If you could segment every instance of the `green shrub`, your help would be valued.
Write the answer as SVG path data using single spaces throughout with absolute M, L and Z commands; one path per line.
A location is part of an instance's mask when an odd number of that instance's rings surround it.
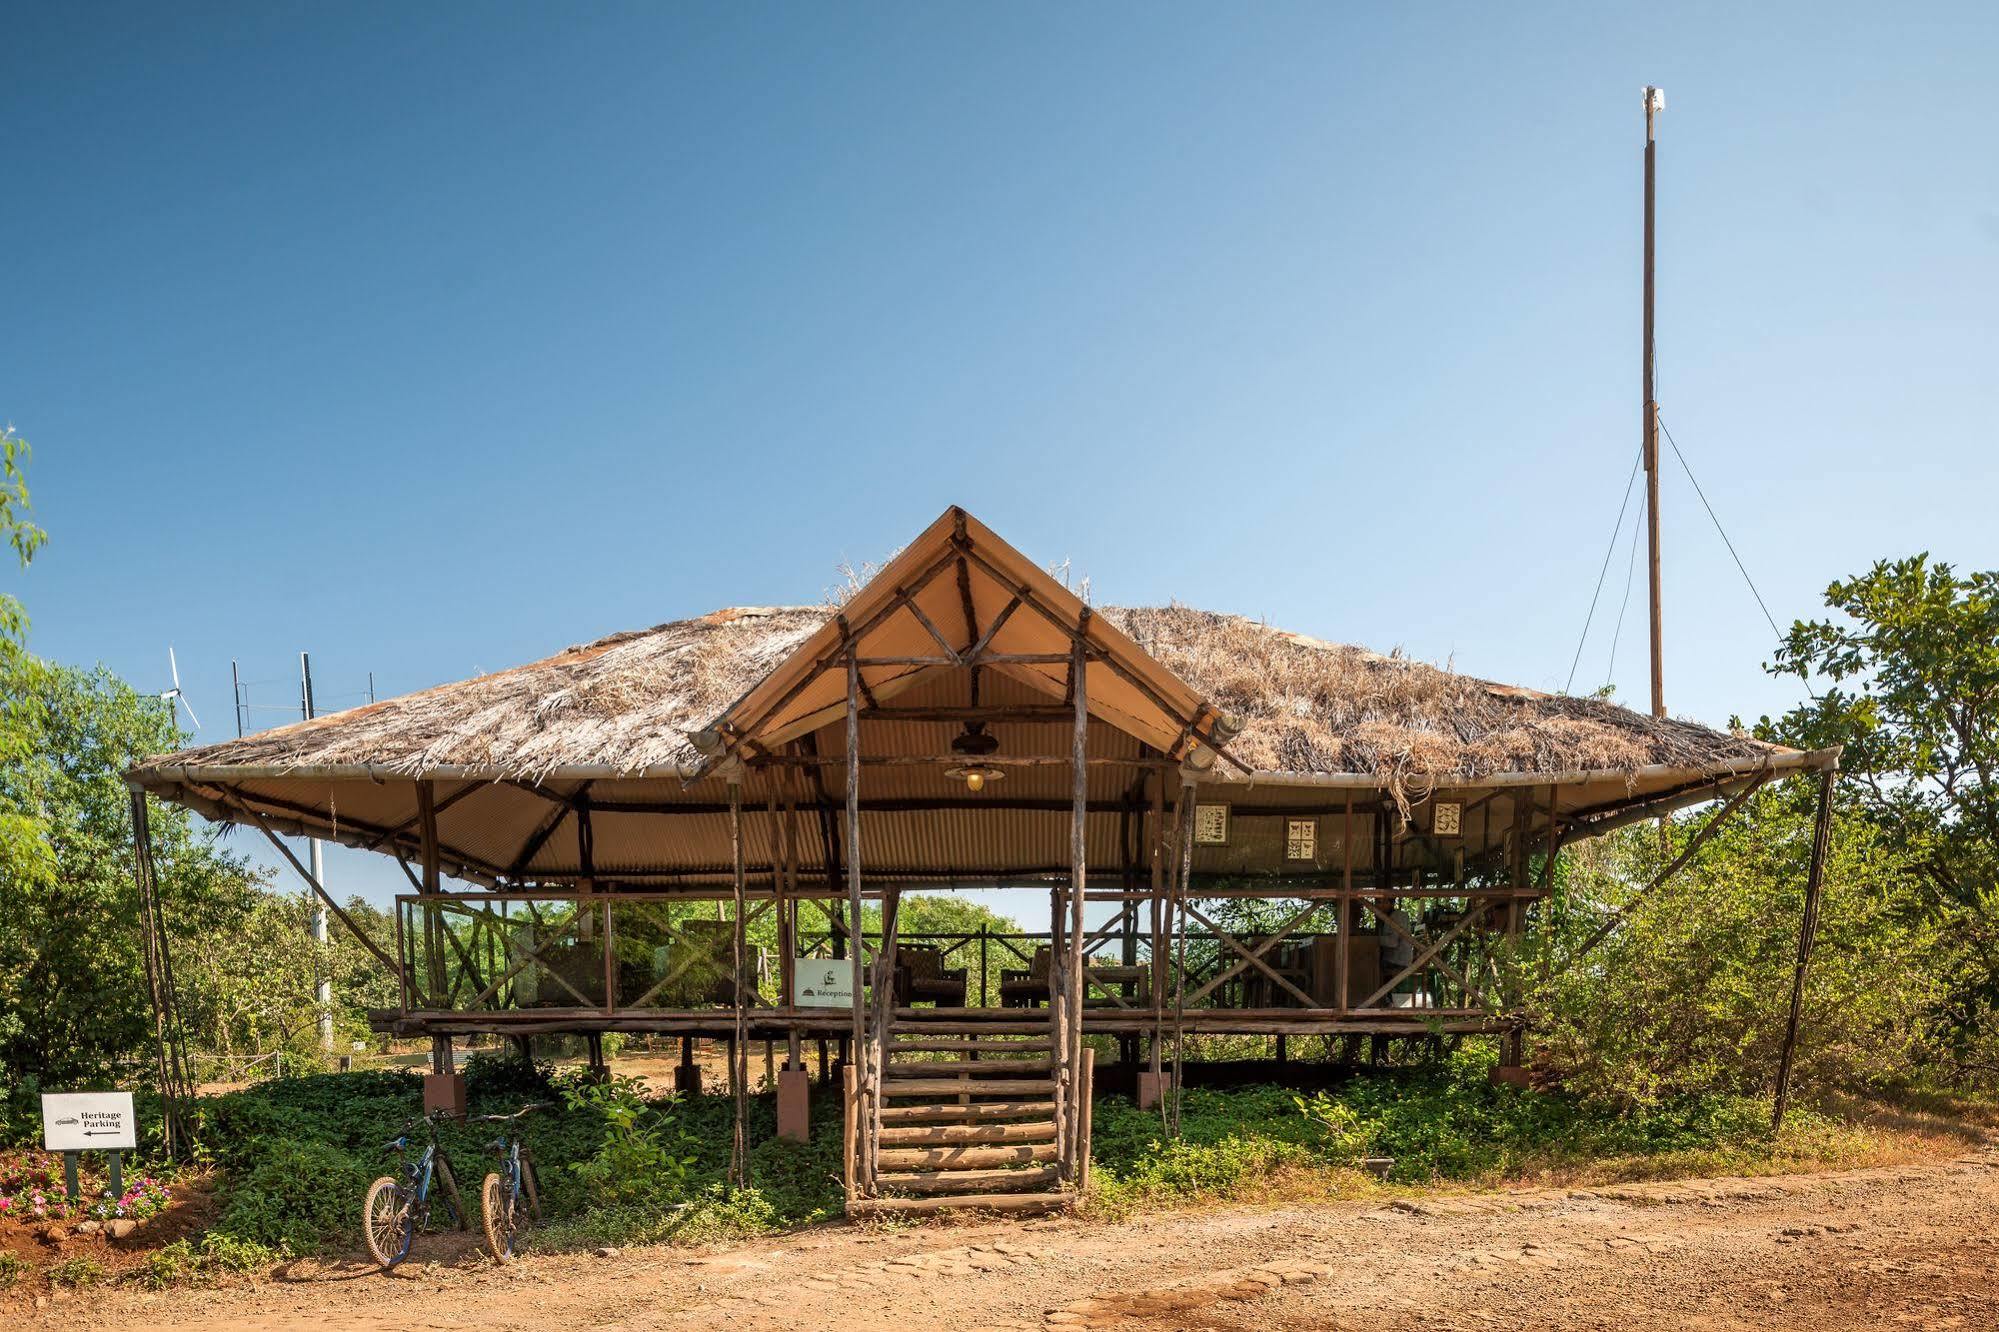
M 769 1234 L 783 1228 L 784 1223 L 777 1210 L 758 1188 L 750 1187 L 729 1191 L 718 1183 L 706 1189 L 687 1206 L 670 1234 L 672 1239 L 695 1244 L 708 1244 L 738 1242 Z
M 178 1240 L 146 1255 L 132 1278 L 153 1289 L 202 1284 L 218 1275 L 246 1273 L 264 1268 L 279 1260 L 281 1252 L 257 1243 L 212 1232 L 203 1237 L 198 1247 L 188 1239 Z
M 0 1250 L 0 1291 L 15 1286 L 29 1269 L 27 1263 L 17 1254 L 11 1251 Z
M 348 1153 L 324 1143 L 279 1139 L 263 1141 L 260 1157 L 244 1173 L 231 1176 L 225 1209 L 215 1231 L 227 1238 L 300 1252 L 312 1251 L 333 1234 L 358 1227 L 359 1206 L 370 1176 L 360 1161 Z
M 1378 1131 L 1378 1126 L 1360 1115 L 1357 1111 L 1320 1090 L 1310 1097 L 1294 1096 L 1294 1101 L 1302 1115 L 1323 1133 L 1321 1151 L 1330 1158 L 1355 1164 L 1366 1155 Z
M 200 1259 L 192 1243 L 186 1239 L 181 1239 L 146 1254 L 133 1274 L 132 1279 L 153 1289 L 163 1289 L 196 1283 L 200 1275 Z
M 669 1106 L 644 1100 L 642 1083 L 636 1078 L 613 1076 L 599 1080 L 586 1075 L 564 1078 L 557 1087 L 570 1110 L 587 1112 L 602 1121 L 602 1137 L 595 1154 L 567 1166 L 589 1201 L 614 1205 L 654 1203 L 684 1194 L 689 1169 L 698 1159 Z
M 88 1287 L 100 1283 L 107 1275 L 106 1270 L 92 1258 L 78 1256 L 56 1263 L 47 1270 L 46 1276 L 51 1285 L 76 1288 Z

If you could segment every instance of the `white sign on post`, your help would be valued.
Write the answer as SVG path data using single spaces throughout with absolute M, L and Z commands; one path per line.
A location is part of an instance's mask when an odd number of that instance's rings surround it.
M 799 1007 L 823 1007 L 850 1008 L 853 1001 L 852 960 L 800 957 L 794 960 L 794 997 Z
M 134 1150 L 136 1146 L 136 1121 L 131 1093 L 127 1092 L 46 1093 L 42 1097 L 45 1149 L 53 1152 Z

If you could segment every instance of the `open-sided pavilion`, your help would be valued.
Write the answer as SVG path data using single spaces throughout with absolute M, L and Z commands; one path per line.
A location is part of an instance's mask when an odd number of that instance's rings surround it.
M 739 1105 L 753 1040 L 785 1043 L 779 1100 L 795 1129 L 804 1104 L 806 1042 L 839 1043 L 846 1087 L 849 1197 L 857 1207 L 1044 1203 L 1070 1195 L 1085 1174 L 1093 1051 L 1085 1036 L 1111 1037 L 1148 1099 L 1172 1085 L 1186 1035 L 1497 1035 L 1504 1065 L 1518 1066 L 1522 1016 L 1502 977 L 1565 844 L 1698 803 L 1724 802 L 1669 873 L 1758 785 L 1795 773 L 1832 774 L 1837 754 L 1800 752 L 1599 701 L 1512 688 L 1187 607 L 1094 608 L 967 513 L 951 508 L 841 606 L 738 608 L 613 636 L 531 664 L 141 763 L 129 776 L 142 835 L 146 793 L 265 833 L 337 915 L 340 910 L 280 838 L 307 835 L 394 857 L 408 876 L 392 939 L 363 939 L 399 981 L 399 1004 L 375 1016 L 379 1030 L 432 1038 L 438 1075 L 449 1075 L 453 1037 L 648 1031 L 728 1040 Z M 1027 886 L 1049 892 L 1045 932 L 916 938 L 897 929 L 903 894 L 922 889 Z

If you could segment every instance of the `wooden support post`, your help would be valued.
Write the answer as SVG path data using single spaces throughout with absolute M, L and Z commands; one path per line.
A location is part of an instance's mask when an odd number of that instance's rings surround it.
M 415 783 L 421 851 L 419 893 L 428 899 L 442 894 L 433 784 L 425 779 Z M 429 992 L 427 1007 L 445 1002 L 443 924 L 440 910 L 436 904 L 427 901 L 423 908 L 423 929 L 426 975 Z
M 1151 997 L 1153 1013 L 1148 1073 L 1152 1081 L 1149 1101 L 1146 1088 L 1141 1082 L 1138 1109 L 1149 1109 L 1159 1096 L 1162 1073 L 1164 998 L 1169 975 L 1168 964 L 1165 896 L 1166 888 L 1165 849 L 1165 781 L 1162 775 L 1152 775 L 1148 780 L 1152 789 L 1151 811 L 1147 835 L 1149 852 Z
M 194 1092 L 187 1070 L 171 968 L 169 940 L 160 908 L 150 830 L 149 809 L 144 791 L 135 787 L 129 792 L 134 841 L 134 881 L 140 908 L 142 956 L 151 1009 L 158 1084 L 162 1105 L 162 1148 L 169 1157 L 177 1155 L 183 1138 L 182 1107 Z
M 860 762 L 859 717 L 861 679 L 857 645 L 849 635 L 847 658 L 846 757 L 846 832 L 847 892 L 852 984 L 850 1069 L 857 1063 L 872 1070 L 872 1063 L 866 1058 L 863 1004 L 864 997 L 862 876 L 860 848 L 859 788 Z M 855 1185 L 863 1196 L 874 1196 L 873 1161 L 864 1158 L 855 1172 Z M 858 1092 L 871 1120 L 875 1088 L 864 1080 Z
M 733 1188 L 748 1185 L 748 1157 L 746 1141 L 748 1054 L 746 1011 L 748 1000 L 744 975 L 747 969 L 745 863 L 741 823 L 742 769 L 739 763 L 730 769 L 728 784 L 730 810 L 729 819 L 732 860 L 732 961 L 733 1035 L 730 1048 L 730 1079 L 733 1107 L 731 1162 L 729 1181 Z
M 1829 849 L 1836 771 L 1828 769 L 1822 776 L 1802 913 L 1786 1028 L 1781 1050 L 1774 1097 L 1772 1127 L 1773 1135 L 1781 1129 L 1790 1098 L 1793 1062 L 1801 1016 L 1806 978 L 1818 927 L 1823 872 Z
M 1161 1104 L 1167 1108 L 1167 1129 L 1171 1136 L 1178 1138 L 1184 1074 L 1184 1012 L 1185 1008 L 1187 895 L 1190 884 L 1194 824 L 1197 808 L 1197 791 L 1194 779 L 1183 771 L 1177 826 L 1180 840 L 1178 872 L 1175 891 L 1176 960 L 1172 1078 Z
M 843 1143 L 842 1162 L 842 1182 L 847 1201 L 851 1203 L 859 1196 L 856 1170 L 858 1105 L 857 1072 L 851 1061 L 842 1067 Z
M 1358 913 L 1353 896 L 1353 832 L 1353 795 L 1350 789 L 1345 793 L 1343 817 L 1342 848 L 1343 865 L 1340 895 L 1338 899 L 1338 936 L 1334 964 L 1334 1006 L 1340 1015 L 1345 1016 L 1350 1010 L 1351 956 L 1358 928 Z
M 1080 635 L 1073 641 L 1070 666 L 1074 713 L 1072 727 L 1072 802 L 1070 844 L 1071 874 L 1069 936 L 1066 962 L 1070 1027 L 1064 1058 L 1066 1077 L 1072 1089 L 1069 1108 L 1071 1156 L 1065 1172 L 1073 1182 L 1079 1178 L 1085 1101 L 1079 1078 L 1083 1066 L 1084 960 L 1083 949 L 1087 877 L 1087 814 L 1088 780 L 1087 751 L 1088 721 L 1087 656 L 1084 638 Z M 1086 633 L 1090 611 L 1086 605 L 1082 613 L 1082 626 Z
M 1093 1119 L 1095 1050 L 1086 1047 L 1082 1052 L 1079 1074 L 1079 1098 L 1080 1108 L 1077 1151 L 1076 1192 L 1081 1193 L 1088 1189 Z

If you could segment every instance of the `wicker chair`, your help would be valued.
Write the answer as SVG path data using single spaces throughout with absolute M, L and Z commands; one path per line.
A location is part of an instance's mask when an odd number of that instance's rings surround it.
M 919 1002 L 933 1002 L 941 1007 L 964 1007 L 967 995 L 967 972 L 963 969 L 945 969 L 942 952 L 933 945 L 898 944 L 897 949 L 897 985 L 896 1002 L 900 1007 Z

